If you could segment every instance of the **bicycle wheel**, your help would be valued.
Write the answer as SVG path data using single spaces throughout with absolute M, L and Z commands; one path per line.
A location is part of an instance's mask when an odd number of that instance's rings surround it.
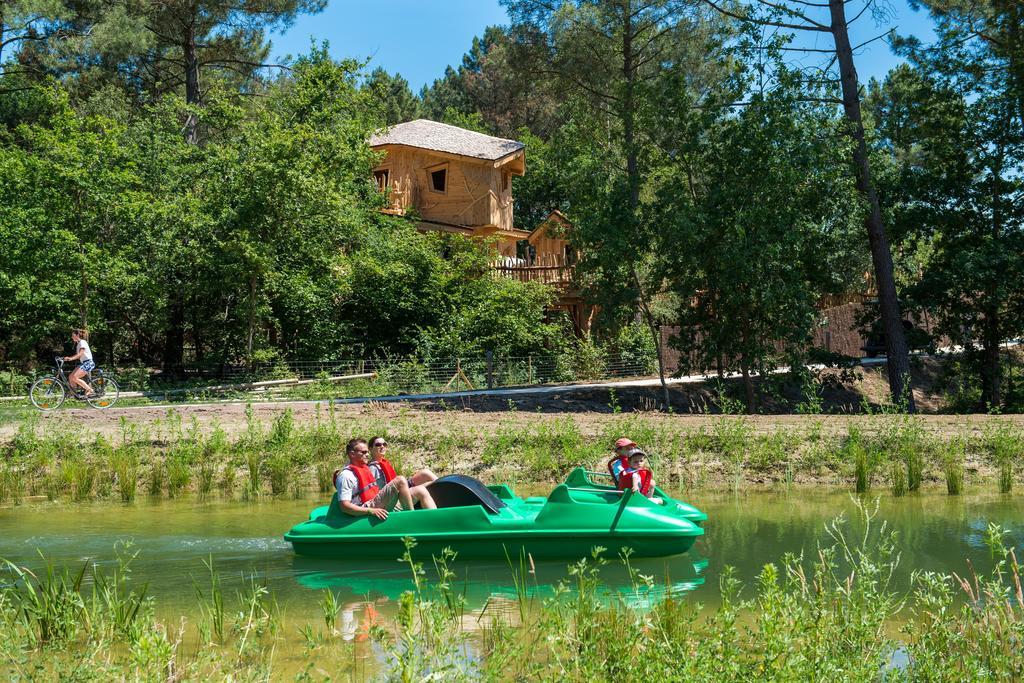
M 92 379 L 91 384 L 95 393 L 93 397 L 86 399 L 92 407 L 100 409 L 105 409 L 114 405 L 118 399 L 119 393 L 119 388 L 115 380 L 106 376 L 98 376 Z
M 53 410 L 57 408 L 64 402 L 67 392 L 65 387 L 61 381 L 56 377 L 52 376 L 47 376 L 39 379 L 30 387 L 30 399 L 35 406 L 39 409 L 45 411 Z

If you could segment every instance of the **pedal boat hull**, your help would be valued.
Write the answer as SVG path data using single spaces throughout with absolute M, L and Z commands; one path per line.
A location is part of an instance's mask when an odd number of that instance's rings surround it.
M 536 559 L 568 559 L 589 556 L 595 547 L 605 548 L 605 556 L 614 557 L 629 547 L 634 557 L 659 557 L 686 553 L 705 531 L 685 516 L 688 511 L 671 504 L 659 505 L 641 495 L 590 485 L 574 486 L 567 479 L 546 498 L 521 499 L 505 486 L 487 487 L 503 505 L 494 511 L 481 502 L 429 510 L 393 511 L 384 522 L 370 516 L 354 517 L 342 512 L 335 501 L 312 512 L 308 520 L 297 525 L 284 535 L 297 554 L 311 557 L 392 559 L 403 556 L 407 536 L 416 540 L 412 555 L 424 558 L 440 555 L 446 547 L 455 550 L 459 559 L 494 559 L 517 558 L 524 552 Z

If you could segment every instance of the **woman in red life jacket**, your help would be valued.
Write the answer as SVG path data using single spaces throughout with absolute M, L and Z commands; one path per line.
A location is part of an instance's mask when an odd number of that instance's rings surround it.
M 338 492 L 339 507 L 347 514 L 355 516 L 372 515 L 383 521 L 398 502 L 406 510 L 413 510 L 416 502 L 426 509 L 434 509 L 436 505 L 424 487 L 410 487 L 404 477 L 397 476 L 383 486 L 378 486 L 376 477 L 369 467 L 370 454 L 367 443 L 364 439 L 356 438 L 349 441 L 346 447 L 349 463 L 345 468 L 335 471 L 334 479 Z
M 628 454 L 628 466 L 621 474 L 617 485 L 620 491 L 631 489 L 642 494 L 658 504 L 664 504 L 661 498 L 653 496 L 654 488 L 653 472 L 647 465 L 647 454 L 638 448 L 634 448 Z
M 384 437 L 377 436 L 371 439 L 369 443 L 371 458 L 369 465 L 377 477 L 378 486 L 383 486 L 396 477 L 396 471 L 386 457 L 388 445 Z M 425 486 L 436 480 L 437 476 L 429 469 L 423 468 L 408 477 L 408 482 L 413 486 Z
M 607 467 L 615 485 L 618 485 L 621 472 L 629 467 L 628 458 L 628 453 L 632 450 L 638 448 L 636 443 L 627 437 L 622 437 L 615 441 L 613 458 L 607 463 Z

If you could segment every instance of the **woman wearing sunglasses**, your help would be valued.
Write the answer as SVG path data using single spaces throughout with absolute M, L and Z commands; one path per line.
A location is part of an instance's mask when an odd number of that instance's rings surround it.
M 378 486 L 383 487 L 397 475 L 396 471 L 387 458 L 388 443 L 382 436 L 372 438 L 369 443 L 371 459 L 369 465 L 377 480 Z M 408 480 L 410 486 L 426 486 L 438 478 L 430 469 L 424 468 L 414 473 Z

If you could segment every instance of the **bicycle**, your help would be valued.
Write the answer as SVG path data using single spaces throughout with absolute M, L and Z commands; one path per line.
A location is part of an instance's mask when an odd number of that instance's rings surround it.
M 105 409 L 114 405 L 119 395 L 119 389 L 115 380 L 107 375 L 99 368 L 86 375 L 85 380 L 93 390 L 93 395 L 88 397 L 71 387 L 67 375 L 63 369 L 64 361 L 62 357 L 56 355 L 55 360 L 56 366 L 53 374 L 39 378 L 31 386 L 29 394 L 31 402 L 40 410 L 47 411 L 59 408 L 64 402 L 69 394 L 76 400 L 85 401 L 91 406 L 98 409 Z

